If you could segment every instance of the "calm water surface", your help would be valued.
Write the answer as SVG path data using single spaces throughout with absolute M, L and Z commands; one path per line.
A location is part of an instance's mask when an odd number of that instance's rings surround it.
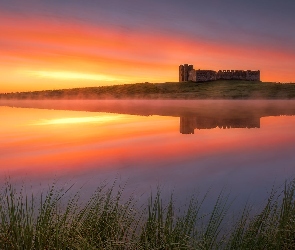
M 7 176 L 16 184 L 28 184 L 35 188 L 50 185 L 55 179 L 59 183 L 74 183 L 78 186 L 84 185 L 85 195 L 105 180 L 112 181 L 117 178 L 122 183 L 127 182 L 126 192 L 132 192 L 139 196 L 150 191 L 160 185 L 164 193 L 174 192 L 180 199 L 189 196 L 198 190 L 206 190 L 211 187 L 213 193 L 218 193 L 222 187 L 231 192 L 233 197 L 262 201 L 273 184 L 278 185 L 295 176 L 295 129 L 295 101 L 150 101 L 0 101 L 0 172 L 2 184 Z

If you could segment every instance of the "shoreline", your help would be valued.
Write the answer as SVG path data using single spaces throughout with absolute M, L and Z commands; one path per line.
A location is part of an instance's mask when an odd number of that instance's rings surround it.
M 62 100 L 60 99 L 69 100 L 137 100 L 141 99 L 152 100 L 290 100 L 295 99 L 295 83 L 289 83 L 284 84 L 278 83 L 254 82 L 248 81 L 226 80 L 217 81 L 197 83 L 193 82 L 163 83 L 142 83 L 106 86 L 51 90 L 21 92 L 5 93 L 0 94 L 0 100 Z

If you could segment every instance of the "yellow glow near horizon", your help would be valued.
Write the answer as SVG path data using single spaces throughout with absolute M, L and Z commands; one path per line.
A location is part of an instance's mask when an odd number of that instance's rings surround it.
M 26 71 L 22 71 L 25 73 L 32 76 L 40 77 L 45 78 L 49 78 L 63 80 L 80 80 L 101 81 L 124 81 L 127 80 L 121 77 L 114 77 L 109 75 L 99 74 L 81 73 L 77 72 L 63 71 L 32 71 L 28 70 Z
M 91 123 L 105 123 L 117 120 L 121 120 L 124 116 L 125 115 L 103 115 L 103 116 L 83 117 L 78 117 L 64 118 L 45 120 L 41 120 L 35 123 L 29 124 L 32 125 L 52 125 L 71 124 Z

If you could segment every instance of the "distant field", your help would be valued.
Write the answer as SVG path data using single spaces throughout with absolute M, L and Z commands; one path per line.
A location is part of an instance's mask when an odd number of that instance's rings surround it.
M 286 84 L 265 82 L 255 82 L 232 80 L 222 80 L 218 81 L 197 83 L 190 82 L 182 83 L 142 83 L 118 85 L 97 87 L 78 88 L 70 89 L 52 90 L 29 92 L 5 93 L 0 95 L 0 99 L 140 99 L 213 99 L 295 99 L 295 83 L 290 83 Z

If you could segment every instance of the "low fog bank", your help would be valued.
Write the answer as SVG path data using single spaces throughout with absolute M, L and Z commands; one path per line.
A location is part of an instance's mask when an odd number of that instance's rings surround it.
M 295 115 L 295 100 L 212 100 L 41 100 L 0 100 L 0 106 L 4 106 L 22 108 L 49 109 L 60 110 L 85 111 L 92 112 L 102 112 L 123 114 L 140 115 L 147 116 L 154 115 L 179 117 L 186 116 L 199 116 L 204 118 L 225 116 L 232 117 L 238 116 L 243 117 L 253 116 L 258 117 L 272 116 L 289 115 Z

